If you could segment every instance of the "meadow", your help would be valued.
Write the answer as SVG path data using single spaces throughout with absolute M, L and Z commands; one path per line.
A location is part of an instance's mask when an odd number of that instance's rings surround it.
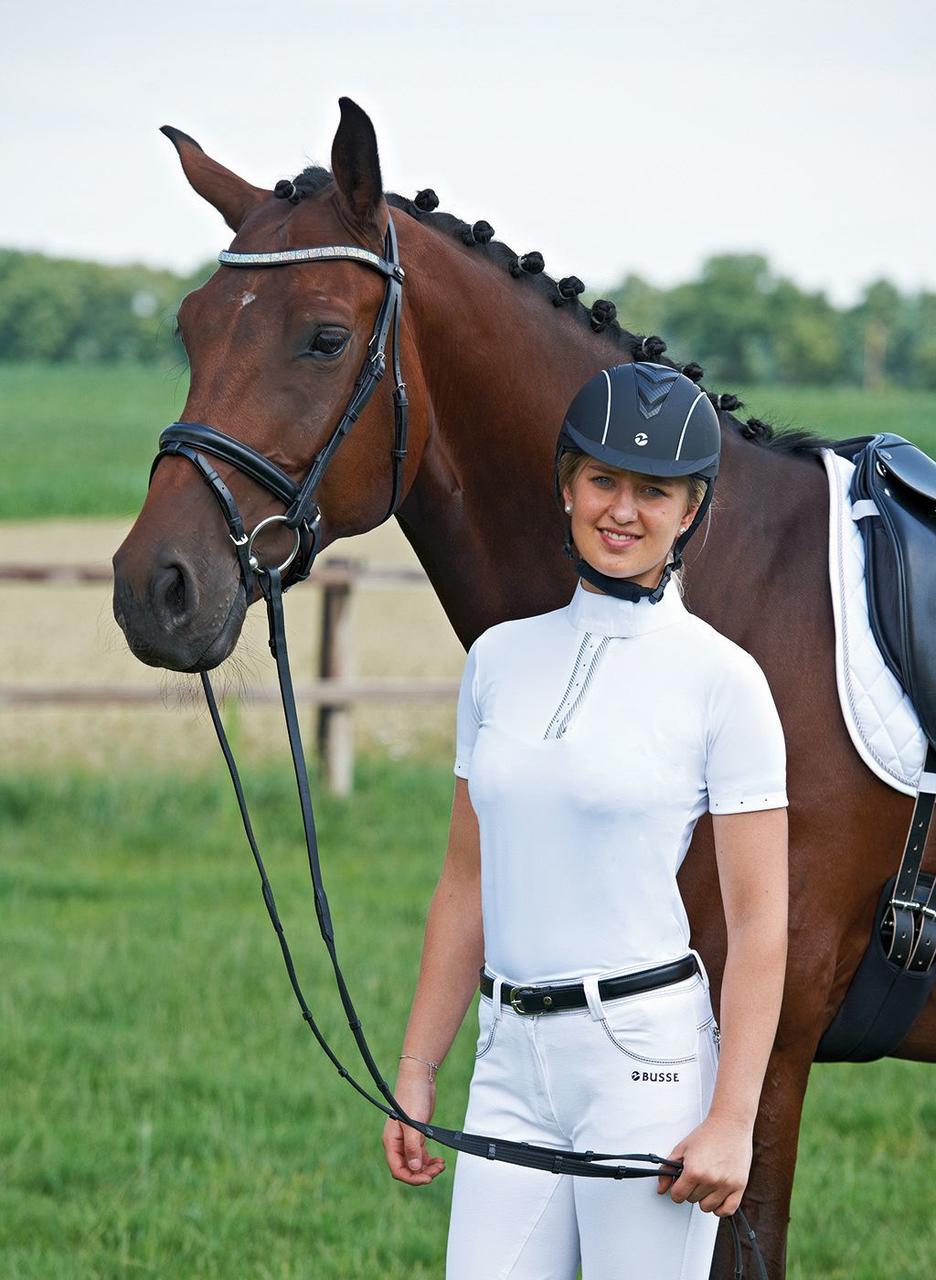
M 172 367 L 124 365 L 103 368 L 91 365 L 0 365 L 0 436 L 4 445 L 4 466 L 0 471 L 0 519 L 76 516 L 129 515 L 141 505 L 159 432 L 183 410 L 188 379 L 187 367 L 181 362 Z M 856 387 L 826 388 L 711 386 L 712 391 L 732 391 L 745 401 L 740 417 L 759 416 L 779 427 L 791 426 L 840 437 L 890 430 L 903 435 L 936 454 L 936 393 L 899 389 L 870 393 Z
M 53 768 L 11 767 L 0 778 L 0 891 L 3 901 L 0 1067 L 0 1280 L 114 1280 L 127 1277 L 244 1278 L 267 1280 L 423 1280 L 441 1276 L 454 1153 L 445 1151 L 447 1172 L 427 1188 L 407 1189 L 388 1177 L 379 1140 L 384 1119 L 339 1078 L 303 1024 L 290 989 L 222 766 L 172 766 L 170 739 L 181 731 L 166 712 L 167 763 L 143 770 L 115 739 L 111 758 L 89 771 L 79 751 Z M 875 1064 L 815 1066 L 806 1100 L 790 1226 L 788 1276 L 793 1280 L 877 1280 L 885 1274 L 913 1280 L 930 1275 L 936 1242 L 931 1190 L 936 1172 L 936 1104 L 929 1065 L 887 1060 Z M 444 850 L 452 786 L 450 762 L 360 754 L 352 800 L 323 796 L 314 776 L 318 830 L 342 965 L 378 1061 L 392 1082 L 418 963 L 425 914 Z M 6 518 L 126 515 L 140 503 L 156 435 L 184 403 L 185 370 L 33 368 L 0 369 L 0 421 L 6 464 L 0 476 L 0 510 Z M 248 784 L 277 899 L 309 1002 L 338 1053 L 363 1081 L 316 925 L 287 759 L 281 752 L 249 770 Z M 746 414 L 843 436 L 891 428 L 936 453 L 936 396 L 904 392 L 870 397 L 861 391 L 731 387 L 747 401 Z M 439 1076 L 438 1120 L 454 1127 L 462 1120 L 476 1027 L 474 1006 Z
M 260 896 L 259 883 L 221 771 L 200 778 L 123 772 L 89 774 L 9 776 L 0 783 L 3 912 L 0 1068 L 6 1102 L 0 1114 L 0 1274 L 14 1280 L 106 1280 L 119 1277 L 258 1278 L 265 1280 L 426 1280 L 443 1275 L 445 1234 L 455 1154 L 442 1149 L 448 1169 L 428 1187 L 407 1188 L 388 1177 L 380 1143 L 383 1118 L 338 1077 L 301 1021 Z M 885 1060 L 877 1064 L 815 1066 L 807 1096 L 790 1228 L 790 1280 L 872 1280 L 929 1276 L 935 1237 L 932 1216 L 936 1109 L 929 1066 Z M 378 1062 L 392 1081 L 418 962 L 424 916 L 444 847 L 451 788 L 449 768 L 373 759 L 359 761 L 356 795 L 350 804 L 325 797 L 317 804 L 320 841 L 342 966 Z M 362 1081 L 316 924 L 286 761 L 249 778 L 276 898 L 310 1005 L 340 1056 Z M 437 1119 L 454 1127 L 461 1123 L 477 1028 L 474 1005 L 439 1075 Z

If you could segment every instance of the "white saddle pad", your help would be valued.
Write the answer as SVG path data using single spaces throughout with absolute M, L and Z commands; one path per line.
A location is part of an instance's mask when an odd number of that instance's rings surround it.
M 830 486 L 829 551 L 830 586 L 835 623 L 835 665 L 840 704 L 846 727 L 860 757 L 879 778 L 901 792 L 915 796 L 920 783 L 927 741 L 912 703 L 884 661 L 871 629 L 864 576 L 864 544 L 848 495 L 855 464 L 824 447 L 821 451 Z

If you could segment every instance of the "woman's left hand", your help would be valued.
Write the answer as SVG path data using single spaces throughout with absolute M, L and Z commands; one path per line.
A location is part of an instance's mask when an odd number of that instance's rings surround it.
M 683 1169 L 679 1176 L 660 1174 L 658 1185 L 658 1195 L 669 1190 L 674 1203 L 697 1202 L 703 1211 L 714 1212 L 718 1216 L 729 1216 L 737 1210 L 747 1183 L 752 1159 L 752 1125 L 743 1121 L 710 1115 L 671 1150 L 666 1159 L 683 1160 Z

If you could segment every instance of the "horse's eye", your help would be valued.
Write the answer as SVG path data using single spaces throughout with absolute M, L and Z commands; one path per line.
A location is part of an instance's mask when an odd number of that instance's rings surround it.
M 303 354 L 324 357 L 331 357 L 339 355 L 347 344 L 350 335 L 344 330 L 332 328 L 326 328 L 318 331 L 310 340 Z

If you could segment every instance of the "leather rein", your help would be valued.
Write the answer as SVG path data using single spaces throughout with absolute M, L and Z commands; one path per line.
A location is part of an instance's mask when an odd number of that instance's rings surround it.
M 457 1131 L 411 1118 L 395 1098 L 372 1055 L 338 961 L 332 921 L 321 869 L 311 796 L 288 655 L 283 604 L 283 591 L 308 577 L 317 553 L 321 511 L 316 500 L 317 488 L 340 443 L 368 403 L 386 369 L 386 348 L 392 335 L 395 426 L 392 450 L 392 494 L 384 522 L 394 514 L 400 499 L 403 463 L 407 453 L 408 403 L 400 363 L 400 325 L 403 277 L 394 222 L 389 215 L 383 257 L 357 246 L 328 246 L 263 253 L 222 251 L 218 261 L 227 267 L 267 268 L 298 263 L 352 260 L 381 273 L 387 282 L 364 362 L 342 417 L 300 484 L 252 447 L 205 423 L 174 422 L 161 433 L 149 480 L 163 457 L 185 457 L 195 466 L 219 504 L 237 555 L 248 605 L 252 599 L 254 582 L 267 607 L 270 647 L 276 666 L 289 746 L 294 768 L 319 929 L 330 957 L 340 998 L 363 1063 L 387 1106 L 352 1076 L 325 1039 L 302 992 L 249 814 L 245 794 L 208 674 L 200 673 L 208 709 L 230 775 L 246 836 L 260 877 L 263 900 L 279 942 L 289 980 L 306 1024 L 341 1077 L 384 1114 L 423 1133 L 426 1137 L 458 1151 L 559 1174 L 620 1179 L 667 1176 L 677 1178 L 683 1163 L 651 1154 L 562 1151 L 531 1143 Z M 284 504 L 286 512 L 265 517 L 248 534 L 233 495 L 206 455 L 218 458 L 244 473 Z M 291 554 L 278 566 L 263 564 L 253 543 L 262 529 L 280 523 L 296 535 Z M 738 1220 L 752 1249 L 761 1280 L 768 1278 L 756 1237 L 740 1207 L 726 1218 L 733 1238 L 735 1280 L 742 1280 L 743 1270 Z M 602 1161 L 636 1161 L 661 1167 L 652 1168 Z

